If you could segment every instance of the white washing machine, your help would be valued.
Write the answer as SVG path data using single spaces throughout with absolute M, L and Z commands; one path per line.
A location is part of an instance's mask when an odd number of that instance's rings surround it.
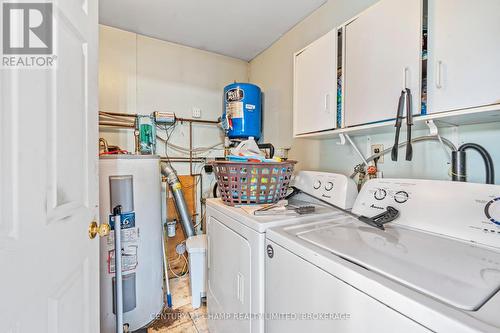
M 289 318 L 273 318 L 266 321 L 266 333 L 324 332 L 500 332 L 500 186 L 440 181 L 383 179 L 369 181 L 362 189 L 352 210 L 359 215 L 374 216 L 389 205 L 399 209 L 401 214 L 397 220 L 386 225 L 385 231 L 369 226 L 352 217 L 333 217 L 306 224 L 273 228 L 266 233 L 267 244 L 272 250 L 266 260 L 266 311 L 270 314 L 289 314 Z
M 208 282 L 207 301 L 209 316 L 208 325 L 211 333 L 264 333 L 265 259 L 265 233 L 268 228 L 306 222 L 340 214 L 339 210 L 324 205 L 310 197 L 300 194 L 289 200 L 292 205 L 315 205 L 315 212 L 307 215 L 259 216 L 251 215 L 240 208 L 227 206 L 219 199 L 207 200 L 208 269 Z M 357 194 L 357 188 L 352 180 L 343 175 L 315 172 L 299 172 L 294 181 L 294 186 L 332 204 L 347 209 L 351 209 Z

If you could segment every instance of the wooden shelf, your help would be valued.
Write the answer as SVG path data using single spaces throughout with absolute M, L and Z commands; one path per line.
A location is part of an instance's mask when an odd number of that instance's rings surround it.
M 431 120 L 439 127 L 452 127 L 456 126 L 496 122 L 500 122 L 500 104 L 496 104 L 481 107 L 451 111 L 434 114 L 418 116 L 414 116 L 414 129 L 423 129 L 427 128 L 426 121 Z M 395 120 L 388 121 L 332 130 L 314 133 L 298 135 L 296 138 L 323 140 L 336 138 L 341 134 L 348 134 L 352 137 L 384 133 L 388 133 L 395 126 Z

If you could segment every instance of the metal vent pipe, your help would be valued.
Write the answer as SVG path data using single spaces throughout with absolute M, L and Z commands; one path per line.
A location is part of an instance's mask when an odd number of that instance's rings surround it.
M 192 223 L 188 208 L 183 193 L 181 184 L 175 170 L 169 163 L 161 163 L 161 171 L 162 175 L 166 177 L 172 192 L 177 212 L 181 220 L 181 225 L 187 238 L 195 235 L 194 227 Z

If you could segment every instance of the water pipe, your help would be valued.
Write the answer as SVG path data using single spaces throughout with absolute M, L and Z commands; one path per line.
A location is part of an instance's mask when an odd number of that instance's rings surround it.
M 116 329 L 116 333 L 123 333 L 123 296 L 122 265 L 121 242 L 121 205 L 117 205 L 113 210 L 114 220 L 114 235 L 115 257 L 115 289 Z

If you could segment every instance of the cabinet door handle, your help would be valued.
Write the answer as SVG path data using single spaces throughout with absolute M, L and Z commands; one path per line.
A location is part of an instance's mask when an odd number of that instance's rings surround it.
M 440 59 L 436 64 L 436 87 L 439 89 L 443 88 L 442 87 L 442 62 Z
M 237 298 L 241 303 L 242 305 L 244 302 L 244 276 L 240 273 L 238 273 L 237 276 Z
M 207 246 L 209 250 L 208 251 L 209 253 L 207 259 L 207 269 L 211 268 L 210 267 L 211 261 L 211 254 L 212 252 L 211 247 L 210 238 L 211 237 L 207 236 Z
M 330 113 L 331 111 L 331 95 L 332 94 L 329 93 L 325 94 L 325 111 L 326 113 Z

